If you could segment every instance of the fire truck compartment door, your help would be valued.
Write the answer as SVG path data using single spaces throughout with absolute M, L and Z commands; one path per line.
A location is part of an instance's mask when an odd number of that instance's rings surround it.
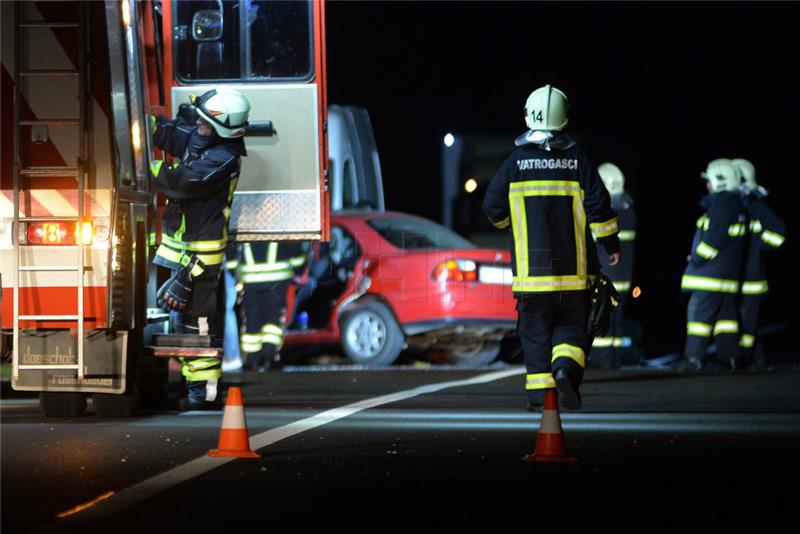
M 235 193 L 229 225 L 230 232 L 236 240 L 281 239 L 319 239 L 322 231 L 320 141 L 317 85 L 312 83 L 286 85 L 250 84 L 224 84 L 239 91 L 248 98 L 251 108 L 249 121 L 271 121 L 274 128 L 274 134 L 270 136 L 245 136 L 247 157 L 242 158 L 241 172 Z M 173 87 L 172 109 L 177 109 L 180 104 L 189 101 L 190 94 L 200 94 L 216 86 L 193 86 Z

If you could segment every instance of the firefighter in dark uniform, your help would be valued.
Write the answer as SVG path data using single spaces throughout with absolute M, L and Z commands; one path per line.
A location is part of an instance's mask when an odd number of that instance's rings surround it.
M 702 176 L 707 182 L 708 194 L 699 202 L 705 213 L 698 219 L 687 266 L 681 281 L 681 290 L 691 292 L 687 312 L 687 337 L 682 367 L 697 371 L 703 367 L 709 342 L 712 336 L 716 338 L 717 350 L 717 360 L 727 364 L 738 355 L 739 330 L 737 302 L 747 222 L 740 194 L 739 177 L 731 161 L 727 159 L 717 159 L 710 162 Z
M 738 172 L 742 185 L 743 201 L 748 217 L 748 233 L 739 309 L 740 319 L 739 359 L 732 364 L 736 368 L 745 368 L 753 364 L 760 366 L 766 366 L 766 358 L 762 351 L 756 349 L 759 310 L 762 299 L 769 290 L 765 267 L 761 254 L 763 250 L 774 250 L 781 246 L 785 239 L 786 226 L 783 220 L 770 208 L 765 199 L 768 193 L 766 189 L 757 184 L 755 168 L 752 163 L 745 159 L 733 159 L 732 163 Z
M 297 274 L 301 273 L 305 266 L 306 254 L 303 242 L 249 242 L 243 244 L 238 267 L 238 278 L 242 286 L 242 305 L 245 328 L 240 339 L 240 347 L 245 356 L 244 369 L 249 370 L 267 371 L 273 366 L 279 364 L 279 351 L 283 345 L 287 308 L 287 293 L 290 285 Z
M 624 319 L 624 306 L 630 292 L 633 268 L 634 246 L 636 231 L 636 217 L 632 198 L 625 190 L 625 178 L 619 167 L 612 163 L 608 162 L 598 165 L 598 172 L 611 197 L 611 207 L 618 215 L 621 258 L 619 264 L 610 266 L 601 244 L 597 242 L 598 256 L 602 271 L 613 283 L 620 297 L 619 305 L 611 312 L 609 331 L 606 336 L 594 338 L 588 360 L 588 367 L 603 369 L 618 369 L 623 361 L 630 358 L 624 358 L 622 354 L 631 353 L 631 337 L 625 336 Z
M 173 332 L 207 335 L 222 341 L 224 322 L 224 297 L 221 272 L 228 236 L 228 220 L 233 196 L 240 170 L 240 157 L 247 155 L 243 138 L 249 111 L 249 102 L 239 91 L 220 88 L 192 98 L 192 106 L 182 106 L 177 118 L 169 121 L 166 117 L 150 117 L 150 129 L 154 145 L 175 158 L 171 165 L 159 160 L 152 161 L 151 167 L 156 189 L 169 199 L 163 214 L 162 241 L 153 263 L 172 270 L 172 277 L 159 289 L 157 300 L 161 306 L 171 311 L 170 319 Z M 220 359 L 214 358 L 181 358 L 182 374 L 186 382 L 187 396 L 180 401 L 180 409 L 208 408 L 216 399 L 218 383 L 222 375 Z
M 558 388 L 560 404 L 569 409 L 579 409 L 582 403 L 579 390 L 592 341 L 587 324 L 589 302 L 587 289 L 599 270 L 595 247 L 591 243 L 593 233 L 611 257 L 610 264 L 615 266 L 619 260 L 618 220 L 610 205 L 609 195 L 581 147 L 562 130 L 567 124 L 568 101 L 563 92 L 549 85 L 532 92 L 525 105 L 525 120 L 529 130 L 515 141 L 516 148 L 502 165 L 488 186 L 483 203 L 484 212 L 495 227 L 512 230 L 512 290 L 517 301 L 518 327 L 527 372 L 526 387 L 529 410 L 541 410 L 546 389 Z

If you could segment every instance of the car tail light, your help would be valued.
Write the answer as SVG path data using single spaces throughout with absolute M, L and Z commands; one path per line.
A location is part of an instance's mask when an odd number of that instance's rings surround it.
M 80 244 L 91 245 L 93 237 L 94 231 L 92 223 L 87 221 L 79 224 L 75 222 L 49 221 L 43 222 L 33 222 L 28 224 L 26 235 L 28 245 L 73 245 Z
M 450 281 L 477 281 L 478 277 L 477 266 L 475 262 L 471 260 L 454 259 L 452 260 L 447 260 L 438 264 L 433 271 L 433 278 L 439 282 Z

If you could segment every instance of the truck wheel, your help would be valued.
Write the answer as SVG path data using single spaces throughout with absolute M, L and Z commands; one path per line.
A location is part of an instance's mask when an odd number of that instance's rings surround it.
M 99 393 L 93 393 L 93 402 L 95 410 L 98 416 L 104 418 L 125 418 L 134 416 L 136 414 L 137 402 L 137 396 L 131 393 L 121 394 Z
M 481 342 L 477 342 L 471 347 L 461 348 L 463 347 L 449 349 L 447 352 L 448 359 L 455 365 L 459 367 L 470 368 L 486 366 L 495 361 L 500 353 L 501 347 L 500 342 L 485 341 Z
M 86 395 L 82 393 L 64 392 L 55 392 L 51 393 L 40 393 L 39 398 L 40 406 L 42 411 L 46 417 L 56 417 L 60 418 L 71 417 L 78 417 L 84 413 L 87 405 L 87 399 Z
M 387 367 L 393 364 L 400 354 L 405 344 L 404 336 L 389 308 L 380 302 L 369 301 L 357 305 L 347 311 L 342 319 L 340 331 L 340 341 L 346 355 L 355 363 L 375 368 Z

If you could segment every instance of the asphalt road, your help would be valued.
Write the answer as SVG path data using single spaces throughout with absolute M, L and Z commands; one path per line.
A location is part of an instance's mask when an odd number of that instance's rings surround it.
M 46 419 L 39 415 L 35 399 L 3 391 L 0 413 L 2 425 L 0 519 L 3 532 L 239 532 L 411 532 L 427 530 L 450 532 L 653 532 L 800 532 L 800 512 L 797 505 L 800 445 L 800 376 L 797 372 L 676 374 L 663 371 L 589 371 L 583 388 L 584 409 L 560 414 L 568 451 L 579 460 L 570 464 L 523 463 L 522 456 L 534 452 L 541 416 L 525 411 L 522 367 L 501 367 L 476 371 L 446 369 L 373 371 L 326 370 L 228 374 L 228 382 L 242 386 L 251 447 L 263 455 L 258 459 L 213 459 L 205 454 L 217 446 L 223 412 L 150 413 L 128 420 L 98 419 L 92 412 L 73 420 Z

